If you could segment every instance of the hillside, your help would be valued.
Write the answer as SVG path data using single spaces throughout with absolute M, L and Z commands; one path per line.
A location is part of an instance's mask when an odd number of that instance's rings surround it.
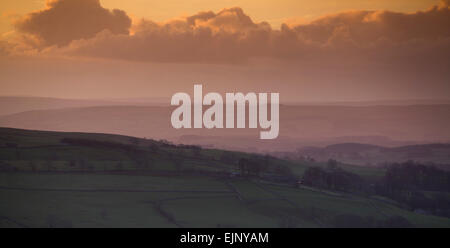
M 291 158 L 300 157 L 310 157 L 320 161 L 326 161 L 330 159 L 334 159 L 344 163 L 347 163 L 357 165 L 382 165 L 386 163 L 403 162 L 410 160 L 425 163 L 432 163 L 442 168 L 450 170 L 450 144 L 432 144 L 414 145 L 394 147 L 386 147 L 355 143 L 344 143 L 342 144 L 336 144 L 328 146 L 322 148 L 318 147 L 310 147 L 298 150 L 297 154 L 290 154 Z
M 283 167 L 287 170 L 294 170 L 294 173 L 300 173 L 306 164 L 296 164 L 288 161 L 260 155 L 201 148 L 197 146 L 187 145 L 175 145 L 165 140 L 157 141 L 126 136 L 96 133 L 80 133 L 37 131 L 4 128 L 0 128 L 0 166 L 5 170 L 30 172 L 31 171 L 90 172 L 115 172 L 119 171 L 138 172 L 162 172 L 166 173 L 197 172 L 231 173 L 237 170 L 237 161 L 241 158 L 253 158 L 264 159 L 272 167 Z
M 0 128 L 0 199 L 8 199 L 0 202 L 0 226 L 23 227 L 340 227 L 351 226 L 355 227 L 382 226 L 449 227 L 450 222 L 448 218 L 420 214 L 401 208 L 398 203 L 382 197 L 332 191 L 306 186 L 294 187 L 291 179 L 302 176 L 306 168 L 317 166 L 313 163 L 301 163 L 249 154 L 210 149 L 202 149 L 192 146 L 174 146 L 168 142 L 106 134 L 50 132 Z M 242 159 L 256 159 L 267 166 L 259 176 L 242 177 L 237 161 Z M 360 171 L 359 175 L 364 176 L 366 171 Z

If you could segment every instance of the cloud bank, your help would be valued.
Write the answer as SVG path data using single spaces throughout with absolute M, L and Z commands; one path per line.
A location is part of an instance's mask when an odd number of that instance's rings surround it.
M 273 29 L 267 22 L 255 22 L 239 7 L 224 9 L 216 13 L 210 11 L 163 23 L 159 23 L 143 19 L 131 26 L 131 21 L 125 12 L 118 10 L 110 11 L 101 7 L 98 0 L 49 0 L 47 9 L 29 14 L 16 23 L 17 32 L 31 36 L 40 42 L 30 43 L 43 54 L 54 54 L 68 56 L 95 57 L 139 61 L 209 63 L 240 63 L 257 58 L 271 58 L 285 60 L 336 60 L 355 57 L 386 60 L 399 59 L 412 62 L 416 61 L 430 60 L 434 63 L 448 63 L 450 52 L 450 15 L 449 0 L 444 0 L 438 5 L 425 10 L 412 13 L 403 13 L 387 11 L 352 11 L 327 15 L 305 24 L 283 24 L 280 29 Z M 0 53 L 7 53 L 14 44 L 0 45 Z
M 73 40 L 92 38 L 99 32 L 104 30 L 108 30 L 113 34 L 128 34 L 131 24 L 131 20 L 124 11 L 116 9 L 111 11 L 106 9 L 101 6 L 99 0 L 46 0 L 47 8 L 27 15 L 18 20 L 14 23 L 16 30 L 22 33 L 35 36 L 40 41 L 42 46 L 56 45 L 60 46 L 69 44 Z

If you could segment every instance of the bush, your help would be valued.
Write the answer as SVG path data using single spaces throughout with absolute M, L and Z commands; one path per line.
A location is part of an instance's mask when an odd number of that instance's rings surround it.
M 362 189 L 363 184 L 363 180 L 357 175 L 353 173 L 340 169 L 339 167 L 332 166 L 327 169 L 324 169 L 320 167 L 311 167 L 306 170 L 303 176 L 303 182 L 305 185 L 332 190 L 345 191 L 357 191 Z

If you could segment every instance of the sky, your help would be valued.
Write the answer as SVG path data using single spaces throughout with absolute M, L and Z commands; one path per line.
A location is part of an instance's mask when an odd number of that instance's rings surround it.
M 303 0 L 192 0 L 188 1 L 184 0 L 167 0 L 163 1 L 145 0 L 100 0 L 101 4 L 106 8 L 111 9 L 117 8 L 126 11 L 133 19 L 145 18 L 157 21 L 165 21 L 176 17 L 192 15 L 200 11 L 211 10 L 218 11 L 224 8 L 237 6 L 243 8 L 255 21 L 268 21 L 274 28 L 278 28 L 283 22 L 291 20 L 303 21 L 307 21 L 329 13 L 354 9 L 373 10 L 383 9 L 404 12 L 412 12 L 430 7 L 430 6 L 439 2 L 439 0 L 323 0 L 319 1 Z M 41 9 L 45 7 L 45 0 L 3 0 L 0 4 L 0 14 L 4 17 L 13 17 L 19 15 L 23 15 L 35 10 Z M 0 27 L 0 33 L 11 31 L 13 29 L 10 22 L 2 20 Z
M 290 19 L 305 20 L 310 20 L 316 17 L 330 13 L 354 9 L 362 9 L 369 10 L 384 9 L 407 12 L 415 11 L 420 9 L 424 9 L 439 2 L 439 0 L 322 0 L 318 1 L 304 0 L 217 0 L 213 1 L 209 0 L 198 0 L 192 1 L 174 0 L 158 1 L 136 0 L 127 1 L 113 0 L 103 0 L 102 3 L 105 7 L 112 8 L 123 5 L 122 9 L 130 13 L 133 13 L 133 17 L 142 17 L 160 21 L 168 20 L 174 17 L 181 16 L 191 15 L 201 11 L 209 10 L 218 11 L 224 8 L 237 6 L 243 8 L 255 21 L 268 21 L 274 28 L 278 28 L 283 22 Z
M 99 0 L 2 0 L 0 6 L 0 95 L 25 95 L 67 98 L 106 98 L 169 97 L 176 92 L 191 92 L 193 83 L 203 83 L 205 91 L 234 92 L 279 92 L 283 101 L 346 101 L 432 99 L 450 99 L 450 61 L 450 9 L 448 0 L 372 0 L 308 1 L 304 0 L 254 1 L 221 0 L 217 1 L 197 0 L 189 1 Z

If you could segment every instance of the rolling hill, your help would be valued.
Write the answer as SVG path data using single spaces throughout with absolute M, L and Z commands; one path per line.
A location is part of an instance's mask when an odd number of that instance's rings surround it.
M 302 176 L 306 168 L 317 165 L 313 163 L 295 162 L 257 155 L 182 145 L 173 145 L 167 142 L 118 135 L 104 134 L 53 132 L 0 128 L 0 227 L 19 227 L 374 227 L 410 226 L 417 227 L 450 227 L 450 219 L 417 213 L 402 208 L 394 201 L 378 196 L 367 196 L 342 192 L 329 191 L 305 186 L 293 187 L 289 178 Z M 239 175 L 238 159 L 260 158 L 268 166 L 263 175 L 258 177 L 243 177 Z

